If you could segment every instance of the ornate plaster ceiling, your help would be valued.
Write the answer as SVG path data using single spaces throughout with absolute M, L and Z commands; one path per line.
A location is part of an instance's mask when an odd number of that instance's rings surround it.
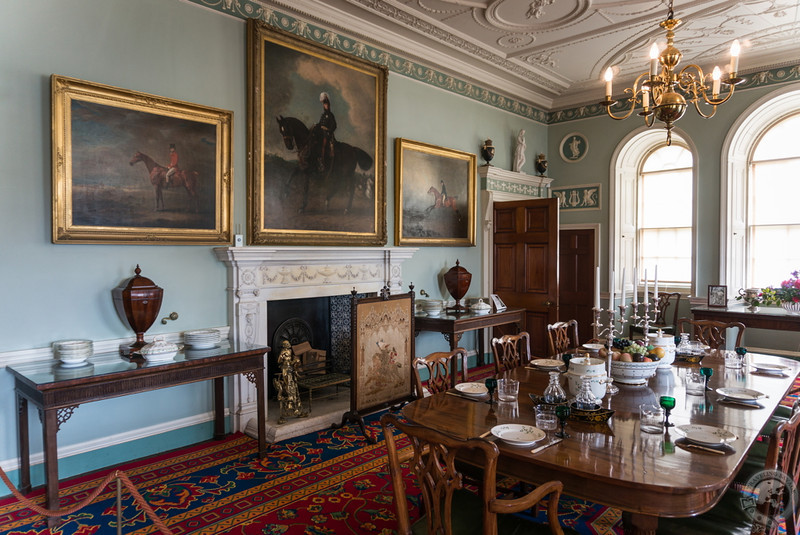
M 668 1 L 662 0 L 261 0 L 266 4 L 313 20 L 448 73 L 465 78 L 548 111 L 602 100 L 602 74 L 608 66 L 614 66 L 620 85 L 646 70 L 649 46 L 655 41 L 665 43 L 664 30 L 658 26 L 668 13 Z M 745 73 L 800 62 L 800 0 L 674 0 L 674 14 L 684 22 L 676 31 L 675 45 L 683 54 L 681 65 L 696 63 L 709 72 L 716 64 L 722 68 L 729 60 L 729 48 L 733 39 L 739 39 L 743 47 L 739 71 Z

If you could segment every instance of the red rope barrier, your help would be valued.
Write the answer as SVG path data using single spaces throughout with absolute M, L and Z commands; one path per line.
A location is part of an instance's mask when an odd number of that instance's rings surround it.
M 165 535 L 174 535 L 171 531 L 140 494 L 125 472 L 118 470 L 108 474 L 99 485 L 87 498 L 68 508 L 52 510 L 41 507 L 21 494 L 9 479 L 4 470 L 0 466 L 0 477 L 16 498 L 24 505 L 38 514 L 47 517 L 61 517 L 74 513 L 93 502 L 102 491 L 110 484 L 113 479 L 117 479 L 117 486 L 121 481 L 131 494 L 134 500 L 143 510 L 160 532 Z

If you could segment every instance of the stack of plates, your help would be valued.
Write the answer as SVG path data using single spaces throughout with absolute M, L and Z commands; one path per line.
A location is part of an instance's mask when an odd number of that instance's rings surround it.
M 206 349 L 213 348 L 220 342 L 220 336 L 219 331 L 211 329 L 206 330 L 201 330 L 186 332 L 184 335 L 184 340 L 187 345 L 194 349 Z
M 61 340 L 52 343 L 53 350 L 56 357 L 60 359 L 63 367 L 72 367 L 83 366 L 88 358 L 93 355 L 93 342 L 90 340 Z
M 727 401 L 744 404 L 752 405 L 756 407 L 761 407 L 759 400 L 766 397 L 764 393 L 751 389 L 739 387 L 726 387 L 722 388 L 717 388 L 716 392 L 722 396 L 723 396 L 719 401 Z

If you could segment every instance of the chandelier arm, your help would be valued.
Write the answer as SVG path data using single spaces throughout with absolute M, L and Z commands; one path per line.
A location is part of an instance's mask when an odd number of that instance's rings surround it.
M 610 103 L 600 103 L 606 106 L 606 110 L 609 117 L 616 120 L 622 120 L 626 119 L 631 116 L 636 106 L 637 98 L 636 99 L 637 93 L 633 92 L 631 88 L 627 88 L 623 91 L 626 93 L 632 93 L 632 96 L 628 97 L 628 102 L 630 102 L 630 106 L 627 111 L 627 112 L 620 116 L 614 115 L 611 111 L 612 105 L 617 101 L 606 101 Z
M 717 105 L 712 103 L 713 108 L 710 114 L 706 114 L 700 109 L 699 104 L 699 99 L 695 99 L 692 101 L 697 112 L 700 116 L 707 119 L 713 117 L 715 114 L 717 109 Z
M 724 98 L 710 99 L 705 95 L 703 95 L 705 102 L 711 105 L 716 106 L 724 103 L 728 101 L 732 96 L 734 92 L 735 84 L 727 84 L 729 88 L 728 93 Z

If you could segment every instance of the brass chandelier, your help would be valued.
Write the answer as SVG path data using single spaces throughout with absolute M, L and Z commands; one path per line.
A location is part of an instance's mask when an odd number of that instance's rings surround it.
M 744 80 L 737 75 L 740 48 L 738 40 L 734 40 L 731 49 L 731 57 L 727 79 L 721 80 L 721 70 L 715 66 L 709 80 L 698 65 L 690 64 L 676 73 L 676 68 L 682 57 L 682 53 L 673 44 L 675 30 L 683 21 L 674 18 L 672 0 L 670 0 L 667 19 L 659 24 L 666 30 L 667 46 L 659 53 L 658 43 L 653 43 L 650 49 L 650 70 L 638 76 L 632 86 L 625 89 L 625 93 L 630 95 L 627 100 L 630 107 L 623 116 L 615 116 L 610 108 L 618 102 L 612 99 L 612 85 L 613 71 L 610 66 L 605 72 L 605 100 L 599 104 L 605 106 L 608 116 L 617 120 L 627 119 L 634 111 L 637 105 L 641 103 L 641 110 L 638 115 L 642 116 L 647 127 L 651 127 L 656 119 L 664 123 L 667 133 L 667 145 L 671 145 L 671 131 L 675 124 L 684 114 L 689 102 L 694 104 L 696 111 L 704 118 L 713 117 L 718 106 L 730 99 L 734 92 L 734 86 Z M 727 95 L 721 98 L 719 94 L 721 81 L 727 85 Z M 710 113 L 704 113 L 699 105 L 704 102 L 712 107 Z M 657 71 L 660 62 L 662 72 Z

